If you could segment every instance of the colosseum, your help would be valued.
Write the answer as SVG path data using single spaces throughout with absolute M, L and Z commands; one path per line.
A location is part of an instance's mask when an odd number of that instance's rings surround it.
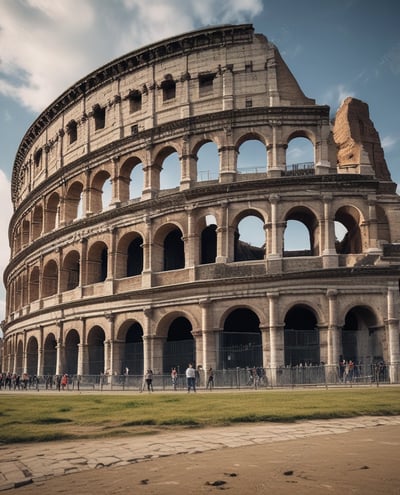
M 67 374 L 81 377 L 141 375 L 149 368 L 158 376 L 168 376 L 173 366 L 181 373 L 191 361 L 201 370 L 214 369 L 222 385 L 224 373 L 255 367 L 263 369 L 270 384 L 280 384 L 295 368 L 316 368 L 319 375 L 309 375 L 311 381 L 323 380 L 333 382 L 341 379 L 339 363 L 355 363 L 359 377 L 368 376 L 377 362 L 384 366 L 388 382 L 399 382 L 400 202 L 366 103 L 351 97 L 345 100 L 332 121 L 329 108 L 306 97 L 275 46 L 249 24 L 205 28 L 155 43 L 122 56 L 79 80 L 48 106 L 27 130 L 17 151 L 12 176 L 13 215 L 9 225 L 10 261 L 3 275 L 7 293 L 2 370 L 40 376 Z M 313 160 L 290 163 L 288 149 L 299 140 L 308 142 Z M 308 240 L 305 247 L 288 246 L 287 229 L 297 224 Z M 250 144 L 258 150 L 244 164 L 239 154 Z M 250 220 L 250 236 L 241 229 Z M 251 239 L 256 232 L 263 240 L 259 244 Z M 345 233 L 339 239 L 338 226 Z

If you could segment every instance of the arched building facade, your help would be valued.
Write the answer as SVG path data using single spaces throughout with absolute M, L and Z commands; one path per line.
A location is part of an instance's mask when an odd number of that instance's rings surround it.
M 363 102 L 347 99 L 331 125 L 328 108 L 305 96 L 273 44 L 247 24 L 203 29 L 157 43 L 128 54 L 91 73 L 63 93 L 31 124 L 17 152 L 12 179 L 13 216 L 8 230 L 12 256 L 4 275 L 7 297 L 2 370 L 19 373 L 95 375 L 101 373 L 122 373 L 125 368 L 138 375 L 150 367 L 156 373 L 167 373 L 173 365 L 183 368 L 190 361 L 218 370 L 255 365 L 273 369 L 306 362 L 336 365 L 341 357 L 367 363 L 383 360 L 390 366 L 392 382 L 398 380 L 399 347 L 400 201 L 386 165 L 380 142 Z M 286 152 L 293 140 L 307 139 L 314 158 L 310 163 L 290 164 Z M 308 237 L 307 249 L 288 249 L 285 235 L 289 222 L 301 223 Z M 241 148 L 249 142 L 257 142 L 263 152 L 262 165 L 239 166 Z M 259 247 L 241 238 L 239 225 L 247 218 L 257 220 L 263 241 Z M 212 173 L 199 168 L 199 156 L 212 145 L 206 163 Z M 337 238 L 338 223 L 346 233 L 342 239 Z

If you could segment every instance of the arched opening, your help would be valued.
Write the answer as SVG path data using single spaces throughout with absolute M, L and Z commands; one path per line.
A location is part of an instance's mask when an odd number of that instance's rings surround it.
M 172 189 L 180 186 L 181 174 L 181 170 L 179 158 L 178 153 L 173 150 L 163 161 L 160 176 L 160 190 Z
M 317 320 L 312 310 L 303 306 L 296 306 L 287 312 L 285 319 L 284 336 L 285 366 L 311 365 L 320 364 L 319 332 L 317 326 Z
M 50 333 L 46 338 L 44 343 L 43 366 L 43 374 L 46 376 L 53 375 L 56 373 L 57 351 L 57 342 L 55 337 L 53 333 Z
M 383 327 L 378 326 L 375 315 L 366 307 L 357 306 L 348 311 L 345 318 L 345 322 L 342 328 L 342 357 L 346 362 L 351 360 L 357 365 L 370 365 L 375 362 L 383 361 L 383 351 L 384 331 Z
M 120 171 L 120 181 L 119 200 L 122 202 L 135 198 L 140 198 L 142 194 L 144 179 L 143 165 L 138 157 L 129 157 L 123 164 Z
M 100 170 L 94 177 L 91 184 L 90 195 L 90 205 L 92 213 L 99 213 L 108 207 L 111 201 L 112 194 L 111 189 L 110 174 L 105 170 Z
M 30 275 L 29 284 L 29 302 L 31 302 L 35 301 L 39 299 L 39 269 L 36 265 L 36 267 L 33 267 Z
M 245 308 L 239 308 L 232 311 L 225 320 L 220 345 L 219 367 L 222 369 L 242 368 L 263 367 L 262 348 L 262 341 L 261 332 L 259 327 L 260 323 L 258 316 L 252 310 Z
M 238 150 L 237 167 L 237 172 L 240 174 L 248 174 L 267 173 L 267 153 L 265 144 L 258 139 L 250 138 L 241 143 Z
M 55 191 L 49 198 L 47 203 L 46 214 L 46 221 L 45 232 L 49 232 L 57 227 L 59 223 L 59 209 L 60 197 Z
M 93 244 L 88 253 L 88 284 L 92 284 L 102 282 L 106 280 L 108 271 L 108 248 L 103 242 L 99 241 Z
M 315 152 L 313 143 L 306 137 L 295 134 L 290 140 L 286 152 L 286 171 L 295 175 L 301 175 L 313 172 L 315 165 Z
M 168 233 L 165 238 L 163 243 L 164 261 L 164 265 L 163 270 L 166 271 L 172 270 L 181 269 L 185 267 L 185 262 L 184 243 L 182 234 L 181 229 L 175 228 Z
M 178 372 L 183 374 L 189 363 L 193 363 L 195 366 L 195 346 L 192 331 L 192 326 L 189 320 L 184 317 L 175 318 L 169 327 L 166 342 L 164 343 L 163 364 L 164 373 L 169 373 L 174 366 Z
M 264 223 L 261 218 L 253 214 L 246 214 L 240 221 L 238 225 L 237 230 L 235 233 L 234 252 L 234 261 L 243 261 L 262 260 L 265 256 L 265 240 Z
M 81 218 L 83 213 L 82 210 L 82 197 L 83 185 L 79 182 L 74 182 L 69 188 L 65 200 L 65 220 L 67 224 L 72 222 L 76 219 Z
M 128 277 L 139 275 L 143 272 L 143 241 L 141 237 L 137 237 L 133 240 L 132 240 L 128 246 L 127 253 L 127 264 L 126 273 Z
M 27 373 L 31 376 L 36 376 L 37 374 L 38 360 L 38 343 L 36 338 L 34 337 L 30 337 L 27 344 L 27 350 L 26 348 L 27 358 Z
M 360 215 L 358 210 L 351 206 L 343 206 L 336 213 L 334 220 L 342 225 L 346 229 L 346 233 L 341 241 L 336 242 L 336 252 L 339 254 L 357 254 L 362 253 L 362 244 L 361 231 L 359 226 L 360 224 Z
M 219 157 L 217 145 L 213 142 L 207 142 L 202 145 L 199 149 L 197 153 L 197 179 L 200 183 L 200 181 L 218 181 L 219 177 Z
M 72 376 L 77 374 L 78 370 L 78 358 L 80 339 L 78 331 L 72 328 L 67 334 L 65 340 L 65 372 Z
M 216 259 L 217 251 L 217 227 L 215 217 L 210 215 L 205 217 L 205 222 L 206 226 L 201 232 L 201 256 L 200 263 L 203 264 L 215 263 Z
M 32 220 L 32 232 L 33 240 L 34 240 L 40 237 L 42 233 L 43 227 L 43 210 L 42 206 L 38 205 L 37 205 L 34 210 Z
M 130 375 L 142 375 L 143 373 L 144 362 L 143 347 L 143 329 L 139 323 L 136 322 L 130 326 L 126 334 L 125 341 L 123 366 L 122 373 L 125 373 L 126 368 L 128 369 Z
M 317 218 L 312 211 L 305 207 L 298 207 L 291 210 L 286 217 L 286 228 L 284 234 L 284 256 L 287 257 L 310 256 L 319 256 L 319 226 Z
M 90 331 L 88 337 L 88 356 L 89 360 L 88 367 L 89 375 L 98 375 L 104 372 L 104 348 L 105 334 L 103 329 L 98 326 L 94 326 Z
M 71 290 L 79 286 L 80 266 L 80 257 L 79 252 L 75 251 L 71 251 L 65 257 L 63 265 L 62 284 L 61 290 L 66 291 Z
M 53 260 L 51 260 L 46 263 L 43 270 L 42 285 L 42 297 L 47 297 L 56 294 L 58 289 L 58 268 L 56 262 Z

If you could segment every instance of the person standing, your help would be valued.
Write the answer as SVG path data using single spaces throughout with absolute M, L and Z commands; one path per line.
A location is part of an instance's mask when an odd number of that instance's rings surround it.
M 206 388 L 210 390 L 210 391 L 213 389 L 214 385 L 214 373 L 212 367 L 210 367 L 208 371 L 208 375 L 207 384 Z
M 187 385 L 189 394 L 191 388 L 195 393 L 196 391 L 196 382 L 195 384 L 196 376 L 196 372 L 194 368 L 193 367 L 192 363 L 189 363 L 188 367 L 186 370 Z
M 171 379 L 174 391 L 175 390 L 177 390 L 177 380 L 178 376 L 176 368 L 172 368 L 171 373 Z
M 147 385 L 147 389 L 149 393 L 150 392 L 153 391 L 153 387 L 152 383 L 153 379 L 153 373 L 151 369 L 148 369 L 145 376 L 145 381 Z

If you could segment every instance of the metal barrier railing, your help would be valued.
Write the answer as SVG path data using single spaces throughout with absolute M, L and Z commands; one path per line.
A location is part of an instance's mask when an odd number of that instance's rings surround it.
M 400 382 L 400 363 L 392 364 L 380 364 L 369 365 L 355 365 L 353 369 L 347 372 L 336 366 L 302 366 L 271 368 L 241 368 L 218 370 L 213 371 L 213 389 L 239 389 L 286 388 L 316 386 L 337 386 L 376 385 Z M 117 391 L 147 391 L 147 383 L 142 375 L 82 375 L 58 376 L 54 375 L 36 376 L 10 374 L 2 373 L 0 377 L 0 390 L 46 390 Z M 187 386 L 185 375 L 179 373 L 175 385 L 169 374 L 154 374 L 151 385 L 153 391 L 162 391 L 185 390 Z M 199 389 L 207 389 L 207 374 L 205 370 L 201 370 L 197 375 L 196 384 Z

